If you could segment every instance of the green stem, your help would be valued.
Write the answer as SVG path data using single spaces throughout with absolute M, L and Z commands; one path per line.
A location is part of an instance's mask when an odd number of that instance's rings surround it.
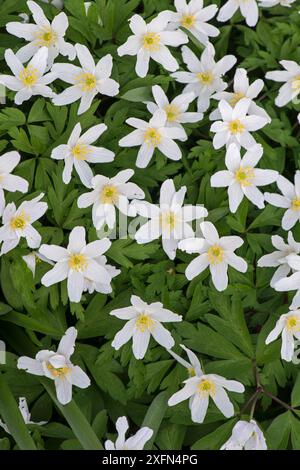
M 288 410 L 294 411 L 294 408 L 281 400 L 275 396 L 271 393 L 265 390 L 263 390 L 263 393 L 270 397 L 273 400 L 280 404 L 280 405 Z
M 255 392 L 251 396 L 243 407 L 239 414 L 242 415 L 253 401 L 254 400 L 256 405 L 257 398 L 258 400 L 259 395 L 262 391 L 261 387 L 257 388 Z M 251 409 L 252 411 L 252 408 Z
M 16 442 L 18 446 L 21 450 L 37 450 L 36 446 L 26 426 L 23 418 L 20 412 L 15 399 L 10 390 L 4 378 L 4 374 L 0 372 L 0 411 L 1 415 L 11 434 Z
M 40 381 L 47 392 L 70 426 L 78 440 L 82 446 L 86 450 L 103 450 L 103 446 L 85 417 L 73 399 L 68 405 L 63 405 L 57 400 L 53 385 L 46 379 L 40 377 Z
M 254 414 L 257 401 L 258 401 L 259 395 L 259 393 L 262 391 L 259 391 L 254 398 L 251 408 L 250 413 L 250 420 L 253 419 Z

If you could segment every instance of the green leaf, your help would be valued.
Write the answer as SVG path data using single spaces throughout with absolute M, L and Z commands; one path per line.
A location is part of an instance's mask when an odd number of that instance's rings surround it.
M 152 97 L 151 89 L 148 87 L 142 87 L 131 90 L 127 91 L 127 92 L 122 95 L 121 94 L 121 99 L 131 102 L 136 102 L 151 101 Z
M 36 446 L 29 433 L 24 422 L 24 420 L 20 412 L 16 402 L 5 380 L 5 375 L 0 372 L 0 412 L 3 420 L 7 426 L 15 440 L 21 450 L 36 450 Z
M 224 424 L 217 427 L 215 431 L 206 435 L 197 441 L 192 445 L 191 450 L 220 450 L 221 446 L 227 441 L 230 436 L 233 427 L 236 423 L 237 419 L 230 419 Z
M 146 450 L 152 449 L 155 439 L 168 407 L 167 403 L 168 397 L 167 392 L 160 392 L 154 399 L 149 407 L 146 415 L 142 423 L 142 427 L 148 427 L 153 430 L 153 434 L 151 439 L 147 442 L 144 448 Z
M 102 450 L 103 448 L 99 440 L 93 430 L 91 426 L 79 408 L 74 400 L 66 405 L 61 405 L 57 399 L 55 393 L 54 388 L 47 379 L 40 378 L 40 381 L 47 392 L 56 406 L 60 411 L 70 426 L 75 435 L 82 446 L 83 449 L 88 450 Z
M 300 406 L 300 371 L 297 376 L 296 380 L 294 384 L 291 396 L 291 403 L 293 407 L 297 407 Z
M 290 435 L 292 427 L 292 415 L 290 411 L 288 411 L 276 417 L 268 428 L 266 432 L 266 437 L 268 449 L 273 450 L 281 450 L 287 448 Z

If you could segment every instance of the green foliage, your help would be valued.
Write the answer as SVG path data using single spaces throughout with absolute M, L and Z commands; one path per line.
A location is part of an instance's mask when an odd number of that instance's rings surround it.
M 281 228 L 282 210 L 269 205 L 260 211 L 245 199 L 235 214 L 229 213 L 227 192 L 210 186 L 210 175 L 224 168 L 224 149 L 214 151 L 208 115 L 218 102 L 212 100 L 211 109 L 199 123 L 185 125 L 189 140 L 182 145 L 183 159 L 174 163 L 157 153 L 145 171 L 135 168 L 137 148 L 120 149 L 117 142 L 130 131 L 125 121 L 128 117 L 150 120 L 144 101 L 151 99 L 151 87 L 157 83 L 173 98 L 183 89 L 164 69 L 152 61 L 146 79 L 137 78 L 134 69 L 135 57 L 119 57 L 116 50 L 129 36 L 128 20 L 136 11 L 148 19 L 165 9 L 173 9 L 173 0 L 95 0 L 86 15 L 83 0 L 64 0 L 70 24 L 66 34 L 66 41 L 86 44 L 97 60 L 110 52 L 114 60 L 113 76 L 120 84 L 120 95 L 95 99 L 90 109 L 81 116 L 77 116 L 78 103 L 58 108 L 45 98 L 33 98 L 17 108 L 13 101 L 13 94 L 8 91 L 5 105 L 0 105 L 0 152 L 18 150 L 23 158 L 14 173 L 27 179 L 32 198 L 43 190 L 49 209 L 37 227 L 44 242 L 66 246 L 70 230 L 77 225 L 86 226 L 89 242 L 96 239 L 89 209 L 78 209 L 76 200 L 85 191 L 76 173 L 68 186 L 62 182 L 62 163 L 50 158 L 52 149 L 66 142 L 76 123 L 80 122 L 84 131 L 98 123 L 104 123 L 109 127 L 101 138 L 101 145 L 115 152 L 117 156 L 112 163 L 92 165 L 94 173 L 111 177 L 124 168 L 135 169 L 133 181 L 144 189 L 147 201 L 157 203 L 162 182 L 172 177 L 177 188 L 187 186 L 186 204 L 204 204 L 221 235 L 239 235 L 245 242 L 237 252 L 248 261 L 249 268 L 245 275 L 229 269 L 229 288 L 221 294 L 214 288 L 207 270 L 190 283 L 183 274 L 192 257 L 178 250 L 176 260 L 170 261 L 161 248 L 161 240 L 141 245 L 130 239 L 116 239 L 107 253 L 108 261 L 122 271 L 114 280 L 112 294 L 85 294 L 80 305 L 69 305 L 65 282 L 46 289 L 39 281 L 50 267 L 44 262 L 38 263 L 34 278 L 21 257 L 30 252 L 24 242 L 1 259 L 0 336 L 7 344 L 7 363 L 0 366 L 0 415 L 11 431 L 11 437 L 0 428 L 0 450 L 8 450 L 16 445 L 21 449 L 101 449 L 119 415 L 127 415 L 133 427 L 150 426 L 155 432 L 146 449 L 170 449 L 217 450 L 229 437 L 234 424 L 242 415 L 249 419 L 251 406 L 243 408 L 260 387 L 254 415 L 265 433 L 269 449 L 300 449 L 300 368 L 280 360 L 280 340 L 265 346 L 265 339 L 280 315 L 289 310 L 289 297 L 268 287 L 273 269 L 257 267 L 257 258 L 272 251 L 271 235 L 285 236 Z M 175 352 L 183 354 L 178 345 L 184 344 L 197 354 L 205 371 L 241 381 L 247 387 L 244 396 L 232 393 L 235 410 L 235 418 L 228 420 L 211 404 L 204 424 L 194 425 L 186 402 L 175 407 L 167 407 L 168 397 L 181 387 L 188 374 L 163 348 L 152 341 L 143 361 L 134 360 L 129 343 L 116 352 L 111 346 L 111 340 L 124 323 L 109 315 L 111 310 L 128 306 L 131 294 L 138 295 L 148 302 L 162 302 L 165 307 L 183 316 L 183 322 L 168 327 L 176 341 Z M 247 68 L 251 82 L 258 78 L 264 79 L 266 71 L 280 68 L 278 62 L 283 59 L 299 61 L 300 45 L 298 6 L 261 10 L 259 23 L 255 29 L 248 28 L 238 14 L 226 25 L 213 21 L 222 31 L 214 43 L 217 59 L 231 53 L 237 57 L 237 66 Z M 51 381 L 20 372 L 16 366 L 17 357 L 23 355 L 34 356 L 38 349 L 52 349 L 70 325 L 75 325 L 78 331 L 78 345 L 72 361 L 86 369 L 93 385 L 85 390 L 74 389 L 74 399 L 66 407 L 58 404 Z M 296 169 L 300 169 L 299 127 L 296 123 L 300 105 L 292 102 L 283 109 L 273 105 L 279 85 L 268 80 L 257 102 L 272 116 L 272 123 L 254 135 L 264 148 L 261 168 L 273 168 L 291 179 Z M 3 53 L 8 48 L 19 49 L 25 42 L 6 33 L 5 26 L 8 21 L 17 21 L 20 13 L 28 12 L 25 0 L 5 0 L 0 2 L 0 53 L 1 73 L 8 72 Z M 26 396 L 34 421 L 47 420 L 48 424 L 41 426 L 24 424 L 17 406 L 19 396 Z M 6 201 L 19 204 L 26 199 L 26 195 L 6 192 Z M 190 35 L 189 47 L 199 56 L 204 48 Z M 50 20 L 58 13 L 54 7 L 40 3 Z M 179 49 L 173 51 L 183 70 L 184 66 Z M 295 239 L 300 241 L 299 224 L 292 229 Z M 234 70 L 225 76 L 231 87 Z M 63 83 L 55 82 L 56 91 L 62 91 Z M 275 191 L 275 184 L 265 189 Z M 196 111 L 194 102 L 189 110 Z

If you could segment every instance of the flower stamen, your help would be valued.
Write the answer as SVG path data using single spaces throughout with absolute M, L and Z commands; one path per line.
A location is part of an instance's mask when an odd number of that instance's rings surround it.
M 171 230 L 174 230 L 175 226 L 176 226 L 177 218 L 175 213 L 171 211 L 166 211 L 168 212 L 161 213 L 160 218 L 161 223 L 162 227 L 163 228 Z
M 234 93 L 232 97 L 229 101 L 229 104 L 233 107 L 243 98 L 246 96 L 244 94 L 240 92 L 235 92 L 237 93 Z
M 155 327 L 155 322 L 150 316 L 145 314 L 141 314 L 137 319 L 135 325 L 138 330 L 143 333 L 147 331 L 147 330 L 152 331 Z
M 234 134 L 242 133 L 245 129 L 245 127 L 241 121 L 237 119 L 236 120 L 230 121 L 228 124 L 228 128 L 231 133 Z
M 75 270 L 73 271 L 81 272 L 85 270 L 87 268 L 88 264 L 87 259 L 84 255 L 80 254 L 72 254 L 69 258 L 68 262 L 70 269 Z
M 205 72 L 203 72 L 197 73 L 197 77 L 200 82 L 204 85 L 209 85 L 213 82 L 214 78 L 213 74 L 209 71 Z
M 299 75 L 297 76 L 296 76 L 292 82 L 292 89 L 296 91 L 300 91 L 300 75 Z
M 207 253 L 208 259 L 210 264 L 218 264 L 222 262 L 224 257 L 224 251 L 220 246 L 215 244 L 208 249 Z
M 81 89 L 81 90 L 85 92 L 89 92 L 93 90 L 96 86 L 97 82 L 96 76 L 93 74 L 87 72 L 83 72 L 78 75 L 77 74 L 76 80 L 78 85 Z
M 89 147 L 87 145 L 77 143 L 73 148 L 72 146 L 71 152 L 74 158 L 78 160 L 86 160 L 87 155 L 90 153 Z
M 291 209 L 294 211 L 299 211 L 300 209 L 300 199 L 296 198 L 295 197 L 292 201 L 291 205 Z
M 12 230 L 24 230 L 30 220 L 30 217 L 26 214 L 23 212 L 18 215 L 12 218 L 10 222 L 10 226 Z
M 149 145 L 150 146 L 157 147 L 161 141 L 161 135 L 159 131 L 157 129 L 153 128 L 149 128 L 145 131 L 144 138 L 145 143 Z
M 214 396 L 216 392 L 216 387 L 214 383 L 210 380 L 207 379 L 200 381 L 197 388 L 198 393 L 201 395 L 207 396 L 208 395 Z
M 196 21 L 196 17 L 194 15 L 190 15 L 186 14 L 182 16 L 181 21 L 181 25 L 187 29 L 189 29 L 193 27 Z
M 27 66 L 29 67 L 24 67 L 24 68 L 20 73 L 19 78 L 25 87 L 30 87 L 34 85 L 35 85 L 38 80 L 39 77 L 38 70 L 32 67 L 33 66 Z
M 251 167 L 240 167 L 235 173 L 235 178 L 238 183 L 243 187 L 251 186 L 253 184 L 253 180 L 255 176 L 254 169 Z
M 157 52 L 160 48 L 160 35 L 156 33 L 150 32 L 144 35 L 142 39 L 142 44 L 143 48 L 150 51 L 151 52 Z
M 51 46 L 55 43 L 57 39 L 57 35 L 53 29 L 51 28 L 45 28 L 39 32 L 36 39 L 35 44 L 40 47 L 44 46 L 49 48 Z
M 119 195 L 118 189 L 115 186 L 111 185 L 107 185 L 103 187 L 103 188 L 100 195 L 100 201 L 104 204 L 113 204 L 117 202 Z
M 166 106 L 165 111 L 167 116 L 167 120 L 170 122 L 178 121 L 177 120 L 178 118 L 181 113 L 178 108 L 174 105 L 169 104 L 169 105 Z
M 300 331 L 300 322 L 298 317 L 296 316 L 289 316 L 286 320 L 286 326 L 287 330 L 288 330 L 295 333 Z
M 66 376 L 70 371 L 70 368 L 66 366 L 65 367 L 57 368 L 56 368 L 49 363 L 47 363 L 47 368 L 53 377 L 57 378 L 58 377 L 62 378 Z

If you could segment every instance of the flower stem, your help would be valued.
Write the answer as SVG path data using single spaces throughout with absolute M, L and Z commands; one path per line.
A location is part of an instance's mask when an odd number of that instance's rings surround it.
M 280 404 L 280 405 L 288 410 L 294 411 L 293 410 L 295 409 L 290 405 L 289 405 L 278 398 L 271 393 L 263 389 L 263 393 L 268 396 L 273 400 Z

